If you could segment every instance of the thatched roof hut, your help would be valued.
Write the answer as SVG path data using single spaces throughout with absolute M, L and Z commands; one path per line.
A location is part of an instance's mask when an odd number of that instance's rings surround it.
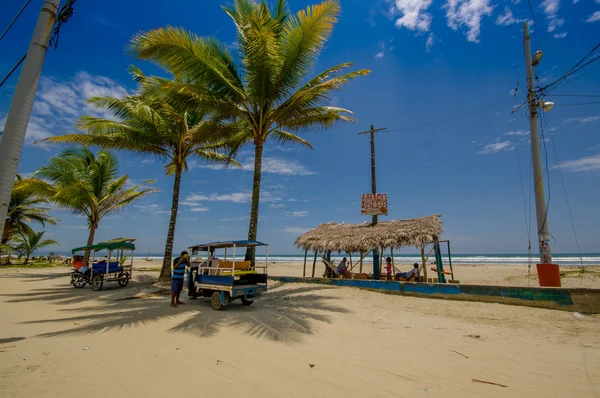
M 412 246 L 421 248 L 440 236 L 443 230 L 440 215 L 432 215 L 432 216 L 403 220 L 383 221 L 374 226 L 369 223 L 360 224 L 328 223 L 321 224 L 314 229 L 301 235 L 294 243 L 301 249 L 321 252 L 330 250 L 334 252 L 366 252 L 376 248 L 389 248 L 396 249 L 401 247 Z

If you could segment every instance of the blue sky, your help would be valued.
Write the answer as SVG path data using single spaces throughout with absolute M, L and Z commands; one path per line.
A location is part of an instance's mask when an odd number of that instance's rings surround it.
M 390 214 L 380 220 L 408 218 L 440 213 L 444 222 L 445 238 L 451 239 L 455 253 L 526 253 L 528 242 L 519 175 L 519 158 L 525 187 L 526 207 L 529 212 L 530 169 L 529 164 L 528 122 L 524 107 L 512 117 L 510 109 L 524 100 L 525 75 L 521 21 L 533 19 L 525 0 L 406 0 L 382 1 L 342 0 L 343 13 L 317 68 L 321 69 L 352 60 L 358 68 L 369 68 L 373 72 L 334 95 L 331 102 L 355 112 L 357 123 L 340 125 L 328 131 L 308 131 L 302 136 L 312 142 L 314 149 L 270 146 L 265 155 L 259 239 L 271 243 L 271 253 L 295 253 L 294 238 L 310 228 L 327 221 L 362 222 L 369 219 L 360 215 L 360 194 L 370 192 L 370 150 L 367 136 L 358 136 L 372 124 L 395 131 L 379 133 L 376 140 L 378 192 L 389 194 Z M 62 27 L 58 49 L 48 52 L 19 168 L 21 173 L 32 173 L 60 149 L 29 146 L 35 140 L 72 131 L 77 116 L 99 112 L 84 105 L 90 95 L 124 95 L 136 88 L 125 69 L 134 63 L 148 73 L 161 73 L 158 69 L 127 54 L 124 48 L 133 33 L 166 25 L 182 26 L 204 36 L 216 36 L 226 43 L 234 42 L 234 27 L 216 0 L 127 2 L 110 0 L 95 2 L 79 0 L 73 18 Z M 548 114 L 545 132 L 550 176 L 549 224 L 555 252 L 573 252 L 577 250 L 553 147 L 558 151 L 582 252 L 600 252 L 599 223 L 600 183 L 600 103 L 573 107 L 568 104 L 599 101 L 592 97 L 556 97 L 548 97 L 558 105 Z M 250 166 L 240 170 L 213 169 L 196 162 L 183 179 L 175 250 L 205 241 L 246 237 L 252 175 Z M 558 78 L 597 44 L 600 33 L 600 0 L 549 0 L 532 2 L 535 15 L 534 44 L 546 54 L 537 70 L 541 86 Z M 168 223 L 172 179 L 165 177 L 162 165 L 153 159 L 122 153 L 120 169 L 134 181 L 156 179 L 159 192 L 100 222 L 97 239 L 125 236 L 137 237 L 140 251 L 162 252 Z M 42 1 L 34 0 L 0 44 L 0 70 L 3 75 L 25 53 Z M 59 211 L 60 224 L 47 230 L 65 251 L 86 242 L 86 219 Z M 600 65 L 597 61 L 553 94 L 600 95 Z M 16 81 L 15 75 L 0 90 L 0 126 L 4 122 Z M 0 5 L 0 26 L 5 27 L 21 6 L 20 1 Z M 466 117 L 422 128 L 405 129 L 469 113 Z M 314 1 L 290 0 L 293 12 Z M 250 147 L 237 158 L 244 164 L 253 156 Z M 517 96 L 510 94 L 519 82 Z M 535 234 L 535 211 L 531 222 Z

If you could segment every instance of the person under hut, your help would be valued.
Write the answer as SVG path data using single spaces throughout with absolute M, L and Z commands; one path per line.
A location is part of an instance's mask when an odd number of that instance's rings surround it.
M 388 281 L 392 281 L 392 269 L 393 271 L 392 259 L 391 257 L 387 257 L 386 260 L 386 269 L 387 279 Z
M 407 272 L 401 272 L 396 274 L 396 280 L 401 281 L 408 281 L 413 282 L 419 279 L 420 277 L 419 268 L 419 264 L 414 262 L 413 269 Z
M 345 257 L 343 257 L 342 261 L 338 264 L 337 269 L 336 268 L 338 274 L 343 278 L 348 271 L 348 267 L 347 258 Z

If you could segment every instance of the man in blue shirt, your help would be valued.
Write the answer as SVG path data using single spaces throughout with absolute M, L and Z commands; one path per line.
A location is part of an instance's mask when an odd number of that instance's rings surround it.
M 187 251 L 182 251 L 180 257 L 176 258 L 174 261 L 172 279 L 171 287 L 172 297 L 170 306 L 175 308 L 179 305 L 184 304 L 184 303 L 180 301 L 180 294 L 183 288 L 184 277 L 186 268 L 189 266 L 189 259 L 190 257 Z

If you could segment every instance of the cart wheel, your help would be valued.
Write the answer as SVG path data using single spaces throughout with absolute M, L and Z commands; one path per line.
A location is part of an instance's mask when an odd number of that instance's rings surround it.
M 124 287 L 128 284 L 130 277 L 129 278 L 129 273 L 125 272 L 121 272 L 118 277 L 119 279 L 118 283 L 120 287 Z M 121 279 L 124 278 L 126 279 Z
M 103 276 L 100 274 L 98 274 L 93 276 L 91 284 L 94 291 L 99 291 L 102 289 L 103 285 Z
M 223 302 L 221 300 L 221 293 L 218 291 L 216 291 L 212 294 L 211 299 L 211 306 L 213 309 L 218 311 L 223 309 L 225 306 Z
M 254 300 L 247 300 L 245 297 L 241 297 L 241 301 L 243 305 L 248 306 L 249 306 L 253 304 Z
M 80 277 L 77 277 L 72 280 L 72 284 L 74 287 L 75 288 L 79 289 L 84 287 L 87 284 L 82 276 L 78 276 Z

